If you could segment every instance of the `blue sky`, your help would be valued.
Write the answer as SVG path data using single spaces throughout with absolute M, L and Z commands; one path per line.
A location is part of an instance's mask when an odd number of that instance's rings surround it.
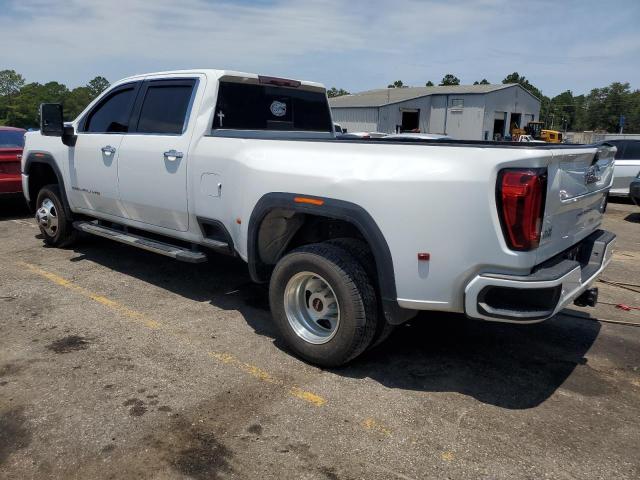
M 549 96 L 570 89 L 579 94 L 615 81 L 630 82 L 633 88 L 640 88 L 640 0 L 590 1 L 436 0 L 427 1 L 413 0 L 329 0 L 321 1 L 281 0 L 223 1 L 207 0 L 0 0 L 0 69 L 15 69 L 31 81 L 59 80 L 73 88 L 100 74 L 112 81 L 135 73 L 180 68 L 223 68 L 318 81 L 355 92 L 383 86 L 399 78 L 409 85 L 423 85 L 428 79 L 437 83 L 446 73 L 453 73 L 466 83 L 485 78 L 498 84 L 507 74 L 517 70 Z

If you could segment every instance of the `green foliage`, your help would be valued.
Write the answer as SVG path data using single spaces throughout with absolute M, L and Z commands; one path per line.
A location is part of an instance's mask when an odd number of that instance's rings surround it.
M 480 81 L 474 81 L 473 85 L 488 85 L 491 83 L 485 78 L 484 78 Z
M 404 88 L 406 87 L 401 80 L 396 80 L 393 84 L 389 84 L 387 88 Z
M 425 85 L 426 87 L 430 87 L 434 86 L 434 83 L 433 82 L 429 80 L 430 81 L 427 81 Z
M 455 76 L 456 75 L 450 74 L 446 74 L 439 85 L 442 86 L 455 85 L 459 85 L 460 83 L 460 79 Z
M 26 128 L 34 128 L 38 127 L 39 104 L 44 103 L 63 103 L 65 121 L 73 120 L 96 96 L 110 85 L 104 77 L 96 77 L 83 87 L 78 87 L 70 91 L 65 85 L 57 82 L 50 82 L 43 84 L 35 82 L 26 84 L 23 77 L 12 70 L 0 71 L 0 125 L 7 125 Z
M 543 97 L 542 92 L 528 81 L 525 76 L 520 76 L 516 71 L 511 74 L 506 76 L 502 81 L 503 84 L 515 83 L 519 84 L 535 96 L 540 99 Z
M 86 85 L 89 91 L 93 98 L 97 97 L 101 93 L 107 88 L 108 88 L 110 84 L 107 79 L 101 76 L 97 76 Z
M 350 94 L 349 92 L 341 88 L 340 89 L 336 89 L 336 87 L 332 87 L 331 89 L 327 90 L 327 97 L 332 98 Z

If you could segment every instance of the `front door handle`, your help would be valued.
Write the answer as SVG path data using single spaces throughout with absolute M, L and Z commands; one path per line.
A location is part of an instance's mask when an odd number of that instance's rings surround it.
M 184 154 L 173 149 L 168 151 L 164 152 L 164 158 L 169 161 L 175 161 L 178 159 L 182 159 Z
M 109 156 L 113 155 L 116 151 L 117 150 L 113 147 L 109 145 L 102 147 L 101 150 L 104 155 Z

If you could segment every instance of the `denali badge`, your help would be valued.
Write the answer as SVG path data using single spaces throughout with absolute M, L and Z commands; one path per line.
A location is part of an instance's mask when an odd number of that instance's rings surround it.
M 595 183 L 601 180 L 600 167 L 596 164 L 589 166 L 584 175 L 585 186 L 590 184 Z
M 282 102 L 278 101 L 273 101 L 270 106 L 270 110 L 273 115 L 277 117 L 281 117 L 286 115 L 286 104 Z

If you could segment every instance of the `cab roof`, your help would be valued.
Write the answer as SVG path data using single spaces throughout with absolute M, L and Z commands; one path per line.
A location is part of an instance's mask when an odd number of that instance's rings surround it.
M 231 70 L 207 69 L 187 69 L 185 70 L 181 70 L 163 71 L 138 74 L 125 78 L 114 83 L 120 83 L 125 81 L 140 80 L 147 77 L 158 76 L 173 76 L 195 74 L 203 74 L 212 79 L 217 80 L 223 77 L 233 77 L 258 79 L 260 75 L 256 74 Z M 299 81 L 301 85 L 325 89 L 324 85 L 320 83 L 302 80 L 286 78 L 288 80 L 292 80 Z M 284 78 L 286 77 L 272 77 L 275 78 Z

